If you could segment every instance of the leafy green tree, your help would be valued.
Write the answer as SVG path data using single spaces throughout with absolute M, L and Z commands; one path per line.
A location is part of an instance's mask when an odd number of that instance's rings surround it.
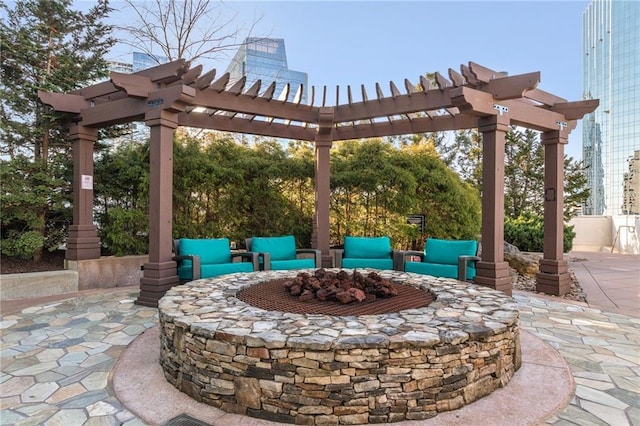
M 390 235 L 397 249 L 423 244 L 425 236 L 456 238 L 467 237 L 474 238 L 478 237 L 480 222 L 480 205 L 477 192 L 468 185 L 463 183 L 457 175 L 447 168 L 436 152 L 433 143 L 427 140 L 419 140 L 394 148 L 391 143 L 377 140 L 339 142 L 332 155 L 332 172 L 331 237 L 334 244 L 339 243 L 344 235 Z M 425 235 L 420 235 L 415 227 L 405 222 L 408 214 L 426 214 Z
M 544 219 L 542 215 L 527 212 L 515 218 L 506 218 L 504 230 L 505 236 L 505 240 L 519 248 L 520 250 L 528 252 L 543 252 L 544 236 Z M 572 249 L 573 241 L 575 237 L 574 227 L 566 224 L 565 223 L 563 231 L 563 252 L 568 252 Z
M 582 161 L 576 161 L 572 157 L 565 155 L 564 162 L 564 187 L 565 191 L 564 208 L 564 220 L 567 222 L 579 212 L 581 206 L 586 202 L 589 197 L 590 193 L 587 183 L 586 170 Z
M 374 235 L 389 234 L 389 224 L 395 220 L 394 215 L 403 215 L 411 205 L 410 195 L 415 188 L 415 180 L 408 171 L 402 168 L 394 161 L 397 151 L 389 143 L 376 139 L 371 140 L 340 142 L 332 153 L 331 189 L 332 193 L 331 211 L 332 215 L 333 238 L 335 242 L 340 241 L 344 235 Z
M 62 194 L 61 186 L 67 184 L 59 179 L 70 176 L 70 172 L 62 170 L 70 165 L 69 144 L 65 141 L 61 117 L 39 102 L 37 90 L 65 92 L 79 88 L 106 75 L 106 64 L 102 56 L 113 46 L 114 39 L 110 37 L 111 27 L 104 22 L 110 11 L 107 0 L 100 0 L 86 13 L 73 10 L 71 0 L 26 0 L 15 3 L 12 10 L 4 3 L 0 3 L 0 9 L 7 18 L 0 21 L 0 99 L 0 155 L 4 156 L 3 166 L 24 177 L 21 190 L 18 181 L 11 182 L 17 186 L 7 191 L 9 183 L 3 180 L 3 196 L 5 205 L 17 206 L 16 209 L 2 209 L 2 239 L 15 239 L 28 232 L 39 234 L 43 247 L 55 248 L 60 237 L 59 218 L 67 214 L 59 212 L 60 202 L 56 196 L 36 196 L 26 199 L 25 194 L 31 194 L 46 180 L 50 194 Z M 38 218 L 24 221 L 22 217 L 10 217 L 19 209 L 28 210 Z M 41 248 L 35 248 L 29 256 L 40 257 Z
M 185 134 L 179 134 L 174 145 L 174 236 L 204 237 L 225 236 L 243 245 L 244 238 L 254 235 L 268 235 L 291 234 L 296 235 L 298 244 L 309 246 L 311 237 L 313 206 L 313 175 L 313 156 L 308 147 L 300 146 L 288 154 L 277 141 L 258 139 L 252 147 L 236 143 L 226 135 L 208 134 L 198 139 Z
M 529 129 L 523 129 L 513 126 L 505 137 L 505 217 L 516 218 L 526 213 L 542 214 L 543 205 L 544 183 L 544 148 L 540 141 L 539 132 Z M 453 144 L 442 143 L 432 145 L 448 166 L 479 191 L 482 189 L 482 135 L 475 129 L 456 132 Z M 586 200 L 589 192 L 586 186 L 586 179 L 582 163 L 566 155 L 564 159 L 565 199 L 564 217 L 566 221 L 574 217 L 578 209 Z
M 544 148 L 537 140 L 537 133 L 529 129 L 521 130 L 513 129 L 506 134 L 505 147 L 505 217 L 516 218 L 527 212 L 533 212 L 540 213 L 543 207 L 544 175 Z
M 0 42 L 2 47 L 0 54 L 2 77 L 0 84 L 0 95 L 3 101 L 0 111 L 0 134 L 3 140 L 2 153 L 12 158 L 19 153 L 47 162 L 50 150 L 67 146 L 60 134 L 59 117 L 38 101 L 37 90 L 65 92 L 83 87 L 88 82 L 95 81 L 108 75 L 104 56 L 116 41 L 110 35 L 111 27 L 103 22 L 111 11 L 106 0 L 100 0 L 86 13 L 72 10 L 72 0 L 27 0 L 15 3 L 15 9 L 9 9 L 6 4 L 0 4 L 0 8 L 8 17 L 0 22 Z
M 95 215 L 99 225 L 98 230 L 101 241 L 107 252 L 114 255 L 130 255 L 148 253 L 148 191 L 149 169 L 149 145 L 148 141 L 144 143 L 129 142 L 120 144 L 113 149 L 103 151 L 96 157 L 94 169 L 95 182 L 94 189 L 94 199 Z
M 63 242 L 63 235 L 59 232 L 70 222 L 70 210 L 66 208 L 68 198 L 62 188 L 66 187 L 66 182 L 61 176 L 63 171 L 59 168 L 54 171 L 51 165 L 47 166 L 40 162 L 34 162 L 23 156 L 18 156 L 11 160 L 0 161 L 0 180 L 2 187 L 0 194 L 0 202 L 2 209 L 0 216 L 0 224 L 2 230 L 0 251 L 6 255 L 29 259 L 37 255 L 43 248 L 54 250 Z M 47 216 L 44 215 L 43 206 L 47 208 Z M 43 235 L 44 231 L 48 231 L 46 240 Z
M 466 239 L 478 238 L 480 233 L 481 217 L 481 209 L 479 193 L 470 184 L 466 183 L 441 160 L 433 147 L 428 145 L 417 145 L 403 150 L 406 157 L 406 168 L 411 171 L 417 182 L 415 204 L 412 213 L 425 214 L 425 237 L 429 236 L 437 238 Z

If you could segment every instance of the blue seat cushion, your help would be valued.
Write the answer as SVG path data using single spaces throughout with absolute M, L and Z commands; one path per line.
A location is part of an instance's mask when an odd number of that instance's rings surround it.
M 201 265 L 201 278 L 208 278 L 239 272 L 253 272 L 253 264 L 250 262 L 233 262 L 231 263 L 213 264 Z M 192 270 L 191 265 L 187 266 L 182 265 L 178 269 L 178 275 L 181 280 L 192 280 Z
M 441 277 L 458 279 L 458 272 L 457 261 L 456 265 L 442 264 L 418 262 L 405 262 L 405 271 L 408 272 L 434 276 L 435 277 Z M 466 270 L 467 274 L 467 279 L 472 280 L 475 276 L 477 270 L 473 267 L 467 266 Z M 467 265 L 473 264 L 471 262 Z
M 391 259 L 391 242 L 389 236 L 377 237 L 364 237 L 344 236 L 344 258 L 375 259 Z
M 464 255 L 475 256 L 477 252 L 477 241 L 473 240 L 447 240 L 428 238 L 425 244 L 425 251 L 424 263 L 430 263 L 456 265 L 458 264 L 458 257 Z
M 315 268 L 315 259 L 311 258 L 300 258 L 302 259 L 286 260 L 281 260 L 271 261 L 271 270 L 281 270 L 304 269 L 311 269 Z
M 271 261 L 286 260 L 291 260 L 296 259 L 296 248 L 295 239 L 293 235 L 288 236 L 274 237 L 252 237 L 251 242 L 251 251 L 270 254 Z
M 201 265 L 211 264 L 231 263 L 231 254 L 229 238 L 205 239 L 191 239 L 181 238 L 179 244 L 179 255 L 195 255 L 200 257 Z M 191 260 L 184 260 L 180 266 L 191 267 Z
M 342 261 L 342 268 L 369 268 L 387 270 L 393 270 L 393 259 L 373 259 L 351 258 L 344 258 Z

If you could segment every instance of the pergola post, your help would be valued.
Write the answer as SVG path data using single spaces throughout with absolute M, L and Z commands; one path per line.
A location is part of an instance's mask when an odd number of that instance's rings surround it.
M 69 228 L 69 235 L 66 242 L 67 247 L 65 256 L 67 260 L 99 259 L 101 254 L 100 241 L 97 232 L 97 228 L 93 221 L 93 203 L 94 199 L 93 182 L 94 160 L 93 161 L 94 144 L 97 139 L 97 129 L 75 124 L 69 128 L 69 139 L 73 145 L 73 223 Z
M 142 305 L 157 307 L 158 301 L 170 288 L 179 283 L 179 279 L 177 275 L 176 262 L 172 260 L 172 200 L 173 178 L 173 141 L 174 131 L 178 126 L 178 113 L 162 110 L 152 110 L 146 114 L 145 124 L 150 127 L 150 163 L 149 214 L 149 262 L 144 265 L 144 273 L 141 279 L 140 294 L 135 303 Z
M 503 115 L 497 115 L 480 119 L 478 123 L 478 130 L 483 134 L 483 163 L 482 206 L 482 260 L 477 263 L 477 275 L 474 279 L 476 283 L 499 290 L 509 295 L 512 293 L 512 286 L 509 274 L 509 264 L 504 261 L 504 175 L 505 135 L 509 128 L 509 118 Z
M 544 227 L 543 258 L 540 262 L 540 271 L 537 275 L 536 291 L 554 295 L 563 295 L 570 292 L 570 275 L 568 271 L 568 263 L 563 257 L 563 243 L 564 221 L 563 217 L 564 203 L 564 146 L 567 142 L 568 136 L 565 131 L 548 131 L 542 133 L 541 142 L 544 147 L 545 160 L 544 175 Z
M 322 254 L 322 263 L 323 267 L 333 267 L 333 258 L 330 252 L 330 151 L 333 142 L 331 134 L 331 130 L 333 123 L 334 109 L 329 107 L 322 107 L 319 111 L 319 127 L 315 139 L 315 219 L 313 225 L 314 226 L 312 239 L 314 248 L 321 250 Z

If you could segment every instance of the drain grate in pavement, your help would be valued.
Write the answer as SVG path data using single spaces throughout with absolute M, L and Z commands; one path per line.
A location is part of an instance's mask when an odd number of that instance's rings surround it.
M 190 416 L 186 414 L 182 414 L 168 421 L 164 426 L 215 426 Z

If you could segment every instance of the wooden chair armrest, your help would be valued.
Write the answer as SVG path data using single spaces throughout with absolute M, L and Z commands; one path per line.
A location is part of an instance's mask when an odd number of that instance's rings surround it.
M 334 254 L 334 264 L 335 268 L 342 268 L 342 262 L 344 254 L 344 249 L 335 249 L 333 250 Z
M 481 259 L 479 256 L 463 255 L 458 257 L 458 280 L 466 282 L 467 281 L 466 270 L 468 262 L 473 261 L 480 261 Z
M 200 279 L 201 275 L 201 261 L 200 256 L 194 255 L 180 255 L 172 257 L 172 260 L 177 261 L 179 265 L 181 260 L 191 260 L 192 264 L 191 269 L 192 267 L 192 280 Z
M 247 261 L 252 262 L 254 272 L 259 270 L 259 262 L 258 258 L 259 254 L 255 252 L 242 252 L 238 253 L 233 253 L 232 256 L 232 260 L 239 257 L 240 258 Z
M 393 269 L 397 271 L 404 271 L 404 259 L 405 259 L 403 250 L 392 250 L 391 255 L 391 256 L 393 260 Z
M 397 266 L 399 271 L 405 271 L 405 264 L 407 261 L 407 257 L 412 256 L 419 256 L 422 262 L 424 255 L 424 251 L 404 250 L 398 250 L 396 256 Z
M 321 250 L 317 249 L 297 249 L 295 254 L 312 254 L 314 255 L 315 265 L 316 268 L 320 268 L 322 267 L 322 263 Z
M 271 262 L 270 253 L 266 252 L 257 252 L 258 258 L 259 260 L 260 256 L 263 260 L 263 270 L 268 271 L 266 270 L 271 270 Z
M 400 252 L 402 253 L 402 255 L 406 257 L 409 256 L 419 256 L 422 260 L 424 257 L 424 253 L 423 251 L 405 250 Z

